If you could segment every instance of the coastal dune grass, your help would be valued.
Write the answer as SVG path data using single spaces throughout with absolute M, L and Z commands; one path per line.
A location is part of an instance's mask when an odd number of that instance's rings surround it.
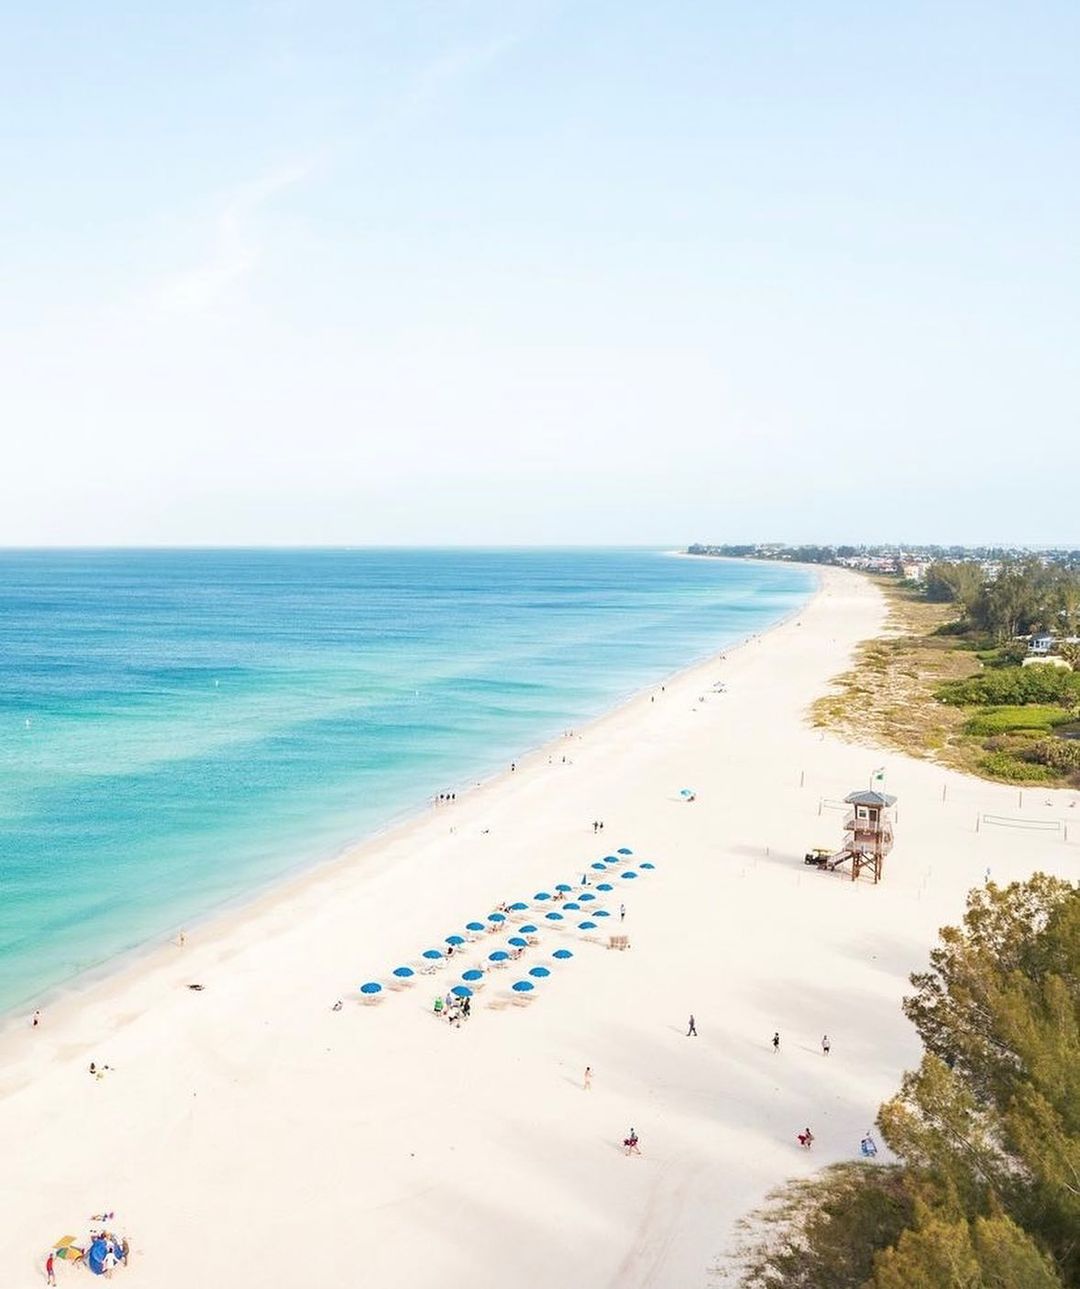
M 1021 667 L 1013 644 L 988 648 L 962 631 L 955 604 L 927 601 L 914 589 L 887 578 L 875 578 L 889 605 L 886 636 L 862 643 L 851 670 L 833 679 L 834 691 L 814 703 L 810 717 L 816 726 L 833 730 L 849 741 L 892 747 L 913 757 L 930 758 L 966 773 L 997 781 L 1065 786 L 1080 783 L 1080 746 L 1058 736 L 1056 729 L 1077 719 L 1075 710 L 1080 701 L 1080 674 L 1044 667 Z

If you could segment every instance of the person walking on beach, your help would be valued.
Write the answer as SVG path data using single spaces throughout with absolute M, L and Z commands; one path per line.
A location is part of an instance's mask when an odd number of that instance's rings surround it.
M 687 1035 L 688 1036 L 697 1036 L 697 1033 L 694 1015 L 690 1014 Z
M 591 1090 L 592 1082 L 592 1075 L 591 1066 L 586 1066 L 585 1068 L 583 1080 L 583 1090 L 587 1091 Z
M 599 821 L 595 820 L 594 819 L 593 824 L 594 836 L 598 832 L 599 826 Z
M 37 1028 L 40 1024 L 41 1018 L 41 1014 L 40 1010 L 35 1010 L 32 1017 L 31 1026 Z
M 778 1032 L 774 1032 L 772 1043 L 774 1054 L 778 1053 L 780 1045 L 780 1037 Z
M 625 1151 L 628 1156 L 631 1154 L 641 1154 L 639 1147 L 639 1139 L 634 1128 L 632 1126 L 628 1135 L 624 1140 Z
M 57 1286 L 55 1274 L 55 1251 L 51 1249 L 45 1262 L 46 1284 L 50 1286 Z
M 620 915 L 620 922 L 624 921 L 626 912 L 624 904 L 620 904 L 619 917 Z
M 831 1043 L 827 1034 L 822 1037 L 821 1043 L 822 1051 L 825 1056 L 829 1055 L 831 1047 Z

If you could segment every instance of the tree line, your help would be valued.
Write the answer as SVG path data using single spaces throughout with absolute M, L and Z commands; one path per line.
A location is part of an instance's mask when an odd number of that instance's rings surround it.
M 1001 888 L 991 884 L 970 894 L 963 926 L 943 928 L 928 970 L 911 976 L 915 991 L 903 1004 L 925 1047 L 920 1067 L 904 1077 L 900 1091 L 878 1112 L 878 1128 L 899 1163 L 845 1163 L 783 1188 L 755 1218 L 753 1243 L 744 1253 L 741 1283 L 749 1289 L 1063 1289 L 1080 1285 L 1080 887 L 1038 873 L 1028 881 Z
M 928 566 L 924 579 L 925 593 L 928 599 L 939 602 L 956 602 L 961 608 L 965 625 L 998 641 L 1006 641 L 1018 635 L 1041 631 L 1068 636 L 1080 635 L 1080 571 L 1057 564 L 1047 564 L 1033 557 L 1004 564 L 996 576 L 989 577 L 977 563 L 937 561 Z

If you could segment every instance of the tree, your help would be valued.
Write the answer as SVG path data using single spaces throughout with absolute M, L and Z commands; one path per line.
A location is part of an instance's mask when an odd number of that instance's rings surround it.
M 1050 1251 L 1071 1282 L 1080 1281 L 1080 887 L 1038 873 L 1030 881 L 999 888 L 993 885 L 970 893 L 963 928 L 944 928 L 929 971 L 911 977 L 917 992 L 903 1004 L 927 1051 L 918 1071 L 905 1077 L 900 1093 L 882 1108 L 878 1121 L 886 1141 L 905 1161 L 955 1194 L 967 1215 L 975 1216 L 999 1198 L 1005 1212 Z
M 961 1215 L 952 1217 L 933 1212 L 926 1204 L 916 1203 L 914 1227 L 903 1232 L 896 1245 L 877 1254 L 874 1271 L 865 1289 L 1062 1289 L 1062 1282 L 1048 1259 L 1023 1230 L 1002 1213 L 969 1221 Z
M 969 562 L 936 561 L 928 566 L 924 578 L 925 593 L 928 599 L 937 602 L 958 602 L 968 615 L 983 588 L 984 576 L 979 565 Z

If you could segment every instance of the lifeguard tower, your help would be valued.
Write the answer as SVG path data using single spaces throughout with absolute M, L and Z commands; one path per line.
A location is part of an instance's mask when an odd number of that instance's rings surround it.
M 831 872 L 850 864 L 851 879 L 856 881 L 864 869 L 870 869 L 875 884 L 881 880 L 884 858 L 893 847 L 893 820 L 889 812 L 897 800 L 894 796 L 872 789 L 852 792 L 844 800 L 852 809 L 844 820 L 845 835 L 842 848 L 828 857 L 821 866 Z

